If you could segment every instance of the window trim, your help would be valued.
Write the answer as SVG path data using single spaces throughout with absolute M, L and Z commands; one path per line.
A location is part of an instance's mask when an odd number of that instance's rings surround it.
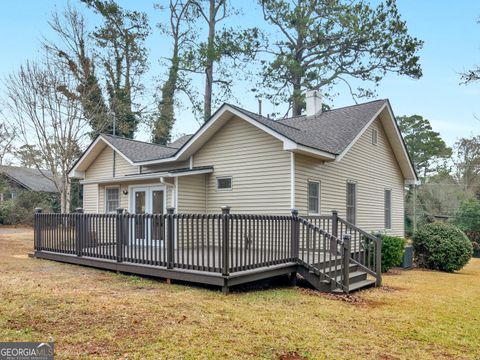
M 384 188 L 384 226 L 385 230 L 391 230 L 392 228 L 392 189 L 390 188 Z M 386 198 L 387 190 L 389 193 L 389 200 L 388 219 L 388 227 L 387 224 L 387 203 L 387 196 Z
M 321 211 L 320 205 L 321 203 L 321 181 L 317 180 L 309 179 L 307 181 L 307 211 L 308 215 L 312 215 L 312 216 L 316 215 L 320 215 Z M 310 183 L 314 183 L 318 185 L 318 191 L 317 204 L 318 212 L 311 212 L 310 209 L 310 186 L 309 188 Z
M 232 191 L 233 189 L 233 177 L 231 176 L 217 176 L 215 179 L 215 183 L 216 191 L 224 192 L 225 191 Z M 218 183 L 219 185 L 219 180 L 223 180 L 221 179 L 229 179 L 230 181 L 230 187 L 228 188 L 219 188 Z
M 346 209 L 346 220 L 353 224 L 354 225 L 356 225 L 357 221 L 357 215 L 358 195 L 358 182 L 353 180 L 347 180 L 346 185 L 346 205 L 345 203 Z M 354 193 L 353 214 L 353 221 L 349 221 L 348 216 L 348 208 L 349 210 L 348 201 L 348 192 L 349 184 L 353 184 L 354 186 Z
M 374 145 L 378 145 L 378 130 L 375 128 L 373 128 L 372 131 L 372 144 Z
M 120 185 L 112 185 L 110 186 L 105 186 L 104 191 L 104 213 L 108 214 L 112 214 L 116 213 L 116 209 L 113 211 L 108 212 L 107 209 L 107 200 L 108 202 L 107 195 L 107 191 L 110 189 L 118 189 L 118 207 L 120 207 L 121 201 Z

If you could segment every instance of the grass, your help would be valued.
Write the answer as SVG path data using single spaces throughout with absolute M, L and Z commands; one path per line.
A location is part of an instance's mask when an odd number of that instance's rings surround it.
M 161 281 L 43 260 L 28 258 L 26 254 L 32 250 L 32 231 L 25 230 L 16 234 L 0 234 L 0 341 L 55 341 L 56 358 L 169 359 L 216 359 L 223 358 L 304 359 L 480 359 L 480 259 L 475 259 L 461 272 L 453 274 L 416 270 L 391 272 L 384 277 L 384 287 L 341 297 L 323 294 L 301 287 L 278 286 L 267 289 L 236 292 L 224 297 L 220 292 L 194 286 L 168 285 Z

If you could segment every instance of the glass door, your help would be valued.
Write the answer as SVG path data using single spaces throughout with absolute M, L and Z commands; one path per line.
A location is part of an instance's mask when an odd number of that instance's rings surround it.
M 164 201 L 165 203 L 164 191 L 163 189 L 151 187 L 149 190 L 150 191 L 151 205 L 151 210 L 150 208 L 152 214 L 164 214 Z M 151 224 L 149 224 L 152 232 L 151 236 L 152 240 L 158 243 L 164 239 L 164 234 L 163 227 L 164 223 L 162 219 L 158 218 L 154 218 Z
M 131 196 L 129 209 L 131 213 L 138 214 L 163 214 L 165 210 L 165 200 L 166 202 L 164 187 L 162 186 L 143 186 L 141 187 L 135 187 L 131 188 Z M 132 240 L 137 244 L 148 244 L 148 246 L 158 246 L 163 240 L 163 222 L 158 219 L 152 219 L 137 217 L 132 222 L 133 232 L 134 236 Z

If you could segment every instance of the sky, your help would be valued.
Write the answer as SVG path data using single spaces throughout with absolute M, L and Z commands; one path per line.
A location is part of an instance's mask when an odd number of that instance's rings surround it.
M 460 73 L 480 63 L 480 26 L 477 22 L 480 17 L 480 0 L 459 0 L 454 2 L 445 0 L 397 0 L 398 8 L 409 29 L 410 34 L 424 41 L 424 46 L 420 53 L 423 77 L 417 80 L 390 74 L 385 77 L 378 88 L 376 98 L 389 98 L 396 116 L 419 114 L 430 120 L 433 129 L 439 132 L 448 145 L 452 146 L 458 138 L 480 134 L 480 82 L 468 85 L 460 85 Z M 20 0 L 16 1 L 3 1 L 0 16 L 0 82 L 27 60 L 39 58 L 41 37 L 49 38 L 53 36 L 47 22 L 54 9 L 61 10 L 67 5 L 67 1 L 51 0 Z M 160 65 L 159 58 L 169 55 L 169 48 L 157 29 L 153 26 L 153 33 L 148 39 L 146 44 L 150 51 L 150 69 L 145 78 L 148 90 L 144 98 L 152 97 L 154 85 L 159 83 L 158 78 L 165 75 L 165 68 Z M 153 1 L 139 0 L 119 0 L 120 4 L 128 9 L 144 11 L 148 13 L 152 25 L 165 19 L 165 14 L 153 9 Z M 178 109 L 174 135 L 194 133 L 199 128 L 199 124 L 188 109 Z M 261 11 L 253 0 L 241 0 L 245 12 L 242 18 L 231 19 L 234 23 L 248 26 L 261 24 Z M 256 111 L 258 107 L 254 94 L 248 91 L 249 85 L 241 82 L 234 89 L 235 97 L 232 101 L 252 111 Z M 335 108 L 354 104 L 347 89 L 340 86 L 335 89 L 339 94 L 329 105 Z M 93 26 L 98 23 L 98 19 L 77 0 L 70 0 L 71 4 L 86 13 L 88 23 Z M 148 140 L 148 131 L 144 126 L 135 137 L 141 140 Z M 281 111 L 283 107 L 275 108 L 264 100 L 264 111 Z M 0 97 L 3 97 L 3 87 L 0 83 Z

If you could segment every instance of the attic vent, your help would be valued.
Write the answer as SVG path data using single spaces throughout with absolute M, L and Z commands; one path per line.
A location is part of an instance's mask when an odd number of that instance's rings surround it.
M 378 131 L 375 129 L 373 129 L 372 132 L 372 143 L 373 145 L 377 145 L 378 143 Z

